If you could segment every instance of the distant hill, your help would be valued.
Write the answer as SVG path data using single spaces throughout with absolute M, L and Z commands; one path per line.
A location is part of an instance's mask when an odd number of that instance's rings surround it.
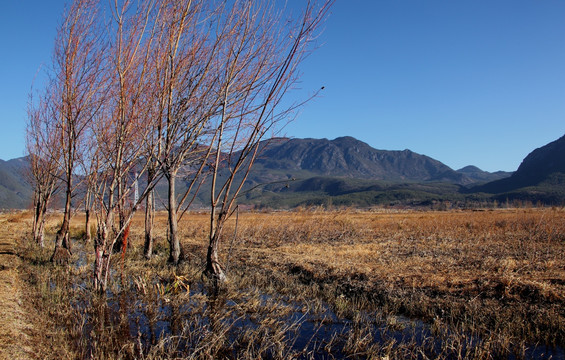
M 475 182 L 464 174 L 456 172 L 444 164 L 427 156 L 418 154 L 408 150 L 398 151 L 378 150 L 371 147 L 367 144 L 352 137 L 340 137 L 333 140 L 321 139 L 276 139 L 264 144 L 264 148 L 256 162 L 256 168 L 254 172 L 260 171 L 264 173 L 269 171 L 284 172 L 291 177 L 328 176 L 403 182 L 422 182 L 439 181 L 465 185 Z
M 0 160 L 0 209 L 28 208 L 31 205 L 32 189 L 26 177 L 26 172 L 29 165 L 27 158 L 23 157 L 7 161 Z
M 472 192 L 483 192 L 493 194 L 497 194 L 499 198 L 507 197 L 510 198 L 521 198 L 534 201 L 553 202 L 561 202 L 565 197 L 565 136 L 562 137 L 542 147 L 536 149 L 526 156 L 517 170 L 512 176 L 472 188 Z
M 471 179 L 475 182 L 484 182 L 484 183 L 498 180 L 504 178 L 510 177 L 513 173 L 511 172 L 499 171 L 492 173 L 484 171 L 475 166 L 470 165 L 455 171 L 466 176 Z
M 262 143 L 262 148 L 248 179 L 248 189 L 257 186 L 253 191 L 246 193 L 241 202 L 270 207 L 289 207 L 309 205 L 328 205 L 362 206 L 403 204 L 411 206 L 426 206 L 450 201 L 459 203 L 487 201 L 484 195 L 464 195 L 464 187 L 511 175 L 501 172 L 494 175 L 474 167 L 457 172 L 444 164 L 427 156 L 418 154 L 408 150 L 399 151 L 377 150 L 363 142 L 350 137 L 341 137 L 333 140 L 323 139 L 294 139 L 282 138 L 270 140 Z
M 290 179 L 285 182 L 266 185 L 246 194 L 245 198 L 240 202 L 262 206 L 277 208 L 283 207 L 288 208 L 299 206 L 324 205 L 365 207 L 377 205 L 388 205 L 427 206 L 448 201 L 462 203 L 466 201 L 465 196 L 461 194 L 461 186 L 455 184 L 435 182 L 388 182 L 380 180 L 359 179 L 342 177 L 317 176 L 299 180 Z

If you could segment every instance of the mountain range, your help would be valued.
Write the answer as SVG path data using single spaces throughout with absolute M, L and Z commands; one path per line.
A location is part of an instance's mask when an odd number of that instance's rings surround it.
M 500 171 L 491 173 L 470 165 L 456 171 L 435 159 L 407 150 L 398 151 L 378 150 L 352 137 L 340 137 L 333 140 L 323 139 L 299 139 L 277 138 L 262 142 L 259 154 L 240 199 L 240 203 L 276 208 L 326 204 L 356 206 L 389 205 L 427 205 L 447 202 L 461 204 L 482 204 L 495 201 L 523 200 L 554 204 L 565 203 L 565 135 L 559 139 L 530 153 L 514 173 Z M 32 190 L 26 179 L 27 157 L 6 161 L 0 161 L 0 208 L 25 208 L 30 206 Z M 207 196 L 204 192 L 200 197 L 200 205 L 205 206 Z M 166 186 L 158 186 L 158 192 L 163 192 Z M 167 194 L 160 194 L 161 199 Z
M 326 176 L 378 180 L 397 182 L 423 182 L 438 181 L 464 185 L 491 181 L 510 176 L 511 173 L 502 172 L 492 173 L 485 172 L 474 166 L 469 166 L 457 171 L 438 161 L 427 156 L 418 154 L 409 150 L 398 151 L 378 150 L 371 147 L 367 144 L 352 137 L 340 137 L 333 140 L 321 139 L 274 139 L 264 144 L 264 148 L 256 162 L 255 166 L 267 172 L 278 171 L 301 174 L 301 177 L 308 176 Z

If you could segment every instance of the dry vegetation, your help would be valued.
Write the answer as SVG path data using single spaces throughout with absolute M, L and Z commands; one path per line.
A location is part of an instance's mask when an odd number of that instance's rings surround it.
M 23 359 L 30 358 L 31 350 L 28 333 L 31 328 L 29 320 L 26 316 L 22 301 L 22 283 L 19 278 L 18 269 L 20 261 L 15 251 L 16 245 L 12 235 L 13 225 L 10 218 L 2 218 L 0 221 L 0 345 L 0 359 Z
M 513 209 L 488 211 L 414 212 L 303 211 L 260 213 L 242 213 L 231 219 L 223 243 L 223 262 L 229 282 L 219 295 L 209 294 L 209 288 L 201 282 L 209 217 L 205 214 L 187 214 L 179 225 L 187 259 L 178 267 L 167 266 L 166 215 L 157 215 L 156 256 L 150 262 L 143 259 L 143 218 L 134 219 L 131 235 L 132 244 L 124 260 L 116 255 L 112 285 L 105 297 L 100 297 L 91 290 L 92 244 L 74 240 L 73 264 L 63 268 L 48 263 L 49 250 L 37 250 L 31 241 L 22 243 L 21 255 L 31 291 L 29 300 L 42 315 L 45 331 L 51 340 L 47 358 L 340 358 L 519 358 L 563 358 L 565 339 L 565 212 L 561 209 Z M 48 222 L 47 245 L 51 243 L 61 215 L 52 215 Z M 71 227 L 71 236 L 77 240 L 84 234 L 78 215 Z M 21 218 L 22 229 L 31 222 Z

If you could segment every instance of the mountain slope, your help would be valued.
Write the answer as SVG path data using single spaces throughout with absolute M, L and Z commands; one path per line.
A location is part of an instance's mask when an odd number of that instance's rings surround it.
M 25 208 L 31 205 L 32 189 L 25 176 L 25 173 L 28 165 L 27 158 L 24 157 L 7 161 L 0 160 L 0 209 L 4 209 Z
M 548 190 L 561 192 L 565 186 L 565 135 L 560 138 L 542 147 L 536 149 L 526 156 L 517 170 L 513 175 L 507 178 L 492 182 L 473 188 L 473 191 L 480 191 L 490 193 L 503 193 L 512 191 L 523 188 L 534 187 L 539 191 L 544 191 Z
M 545 146 L 535 150 L 525 158 L 519 168 L 512 176 L 470 188 L 469 184 L 487 181 L 496 176 L 502 177 L 510 174 L 502 172 L 489 173 L 472 166 L 455 171 L 438 161 L 408 150 L 400 151 L 377 150 L 362 142 L 350 137 L 342 137 L 334 140 L 320 139 L 276 139 L 262 143 L 260 154 L 248 178 L 248 182 L 241 195 L 239 202 L 274 207 L 290 207 L 307 204 L 341 204 L 349 206 L 370 206 L 376 204 L 399 204 L 416 205 L 437 204 L 442 202 L 473 203 L 483 203 L 494 200 L 503 201 L 516 199 L 555 204 L 565 201 L 565 136 Z M 21 158 L 8 161 L 0 161 L 0 209 L 30 207 L 32 190 L 25 177 L 27 158 Z M 209 183 L 204 183 L 196 203 L 205 207 L 208 201 Z M 166 187 L 162 182 L 157 189 L 158 197 L 166 199 Z M 185 184 L 180 178 L 177 183 L 180 191 Z
M 367 144 L 351 137 L 341 137 L 334 140 L 320 139 L 279 139 L 273 140 L 266 144 L 256 162 L 257 168 L 263 171 L 280 171 L 289 174 L 300 174 L 304 176 L 338 176 L 363 179 L 394 181 L 442 181 L 460 184 L 468 184 L 473 182 L 470 178 L 453 170 L 442 163 L 427 156 L 418 154 L 409 150 L 397 151 L 376 150 Z

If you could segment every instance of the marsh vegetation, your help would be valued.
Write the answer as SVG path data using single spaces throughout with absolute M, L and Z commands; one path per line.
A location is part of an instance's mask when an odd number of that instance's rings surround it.
M 22 229 L 21 256 L 34 314 L 48 339 L 38 343 L 46 358 L 136 358 L 149 359 L 172 358 L 357 358 L 441 358 L 445 359 L 534 358 L 563 358 L 565 342 L 565 214 L 562 209 L 513 209 L 482 211 L 370 211 L 309 209 L 289 212 L 241 213 L 227 222 L 221 260 L 230 280 L 217 290 L 201 275 L 205 267 L 209 213 L 189 213 L 178 223 L 184 258 L 177 267 L 168 263 L 167 214 L 156 213 L 154 255 L 148 261 L 143 254 L 144 217 L 133 218 L 129 246 L 124 256 L 114 256 L 110 284 L 104 295 L 92 290 L 92 243 L 84 242 L 84 224 L 75 216 L 70 228 L 73 245 L 72 262 L 62 268 L 49 262 L 50 251 L 37 246 L 29 235 L 32 214 L 4 215 Z M 53 242 L 62 216 L 53 213 L 46 221 L 46 243 Z

